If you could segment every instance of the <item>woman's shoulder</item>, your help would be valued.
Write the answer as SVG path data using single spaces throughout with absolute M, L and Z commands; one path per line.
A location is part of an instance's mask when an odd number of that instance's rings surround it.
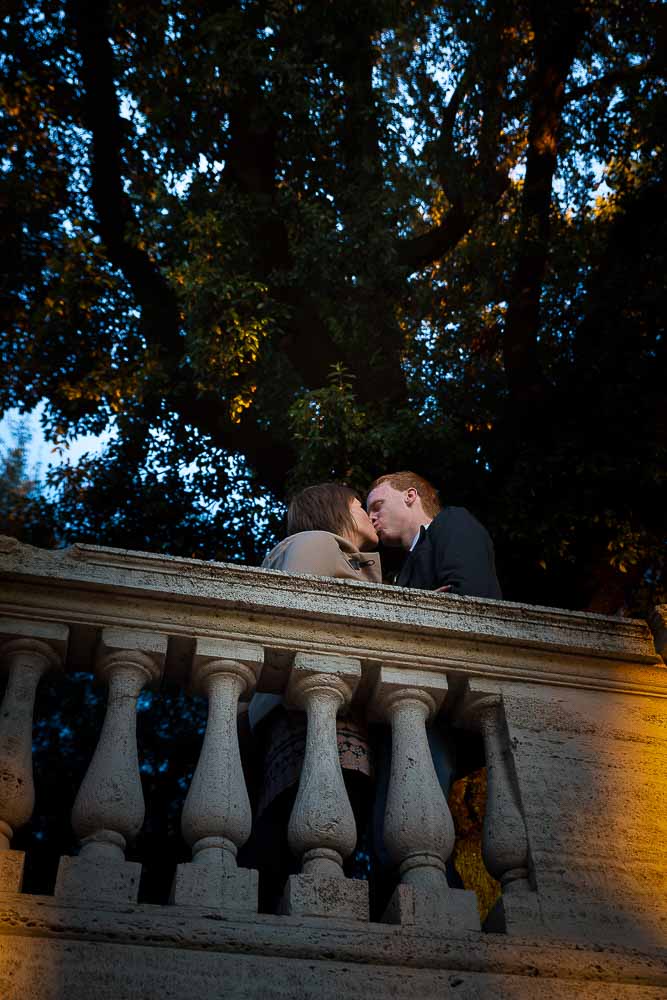
M 262 563 L 262 567 L 275 569 L 294 568 L 295 561 L 307 556 L 309 566 L 315 553 L 337 553 L 340 547 L 338 537 L 330 532 L 318 530 L 298 532 L 284 539 L 269 552 Z
M 322 530 L 310 530 L 296 533 L 287 537 L 275 547 L 278 549 L 282 547 L 284 549 L 298 550 L 302 548 L 317 545 L 333 549 L 339 547 L 339 541 L 337 536 L 330 532 Z

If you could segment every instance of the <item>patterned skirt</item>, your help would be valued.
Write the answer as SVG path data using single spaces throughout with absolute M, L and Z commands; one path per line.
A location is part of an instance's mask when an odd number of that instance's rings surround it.
M 304 760 L 306 740 L 306 713 L 276 707 L 263 719 L 256 734 L 261 740 L 262 775 L 257 805 L 257 817 L 261 814 L 281 792 L 298 782 Z M 351 714 L 337 718 L 337 740 L 340 763 L 344 770 L 357 771 L 372 778 L 374 774 L 374 763 L 367 727 L 364 721 Z

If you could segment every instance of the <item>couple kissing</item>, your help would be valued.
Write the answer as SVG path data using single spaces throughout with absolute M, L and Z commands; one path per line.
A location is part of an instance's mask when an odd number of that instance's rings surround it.
M 378 545 L 403 548 L 407 556 L 396 581 L 399 586 L 463 595 L 500 599 L 502 595 L 496 574 L 493 545 L 487 530 L 463 507 L 441 505 L 437 491 L 427 480 L 412 472 L 404 471 L 381 476 L 370 485 L 364 509 L 359 494 L 347 486 L 335 483 L 317 484 L 302 490 L 290 502 L 287 517 L 288 536 L 268 553 L 261 566 L 293 573 L 353 579 L 377 583 L 383 580 Z

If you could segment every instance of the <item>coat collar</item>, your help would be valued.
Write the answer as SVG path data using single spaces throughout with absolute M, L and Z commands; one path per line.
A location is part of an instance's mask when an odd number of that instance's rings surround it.
M 380 556 L 378 552 L 373 552 L 359 551 L 353 543 L 343 536 L 335 535 L 336 540 L 343 554 L 353 568 L 360 571 L 364 577 L 370 582 L 382 582 L 382 574 Z

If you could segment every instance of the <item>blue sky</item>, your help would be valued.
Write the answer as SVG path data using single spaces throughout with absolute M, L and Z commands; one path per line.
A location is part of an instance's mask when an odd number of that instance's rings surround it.
M 56 449 L 52 443 L 46 441 L 39 421 L 45 407 L 43 403 L 29 413 L 21 415 L 17 408 L 9 410 L 0 421 L 0 452 L 15 445 L 19 426 L 23 424 L 30 436 L 28 451 L 28 473 L 31 478 L 43 479 L 48 465 L 57 465 L 65 463 L 75 464 L 84 453 L 102 450 L 110 436 L 107 432 L 103 436 L 89 435 L 80 435 L 64 449 Z

